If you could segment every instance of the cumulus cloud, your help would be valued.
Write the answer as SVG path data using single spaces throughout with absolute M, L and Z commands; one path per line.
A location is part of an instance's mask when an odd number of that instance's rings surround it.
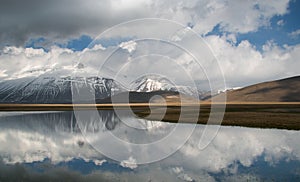
M 83 61 L 82 64 L 85 70 L 86 76 L 90 75 L 95 76 L 98 74 L 98 70 L 100 65 L 111 52 L 115 47 L 104 49 L 101 45 L 97 45 L 89 49 L 85 49 L 81 52 L 75 52 L 70 49 L 53 46 L 48 52 L 42 49 L 26 48 L 12 46 L 8 46 L 4 47 L 0 53 L 0 66 L 1 64 L 0 73 L 0 80 L 15 79 L 27 77 L 32 77 L 39 76 L 45 74 L 51 74 L 54 76 L 70 76 L 76 69 L 78 64 L 83 60 L 87 57 L 89 57 L 89 64 L 85 65 L 86 63 Z
M 56 0 L 52 1 L 38 0 L 21 1 L 15 0 L 2 0 L 0 10 L 0 38 L 1 46 L 10 45 L 21 46 L 32 37 L 45 37 L 57 41 L 62 41 L 85 34 L 94 37 L 109 27 L 122 22 L 134 19 L 147 17 L 158 18 L 164 18 L 174 20 L 185 25 L 190 24 L 199 34 L 204 34 L 212 30 L 218 23 L 224 31 L 244 33 L 257 30 L 260 26 L 267 26 L 271 17 L 275 15 L 282 15 L 287 13 L 288 4 L 288 0 L 274 0 L 266 2 L 262 1 L 222 1 L 218 0 L 210 1 L 207 0 L 203 1 L 198 0 L 186 1 L 177 0 L 173 1 L 145 0 L 136 2 L 131 0 L 120 0 L 114 1 L 104 0 L 100 1 L 94 0 L 81 1 L 77 0 L 73 1 L 64 0 L 60 1 Z
M 136 42 L 135 42 L 131 40 L 131 41 L 126 42 L 122 42 L 119 46 L 120 47 L 123 49 L 127 50 L 130 54 L 132 52 L 136 49 Z
M 263 47 L 263 51 L 260 51 L 248 41 L 246 40 L 241 41 L 238 45 L 236 45 L 228 40 L 228 37 L 224 36 L 209 36 L 204 38 L 211 47 L 213 51 L 219 62 L 220 66 L 224 73 L 225 78 L 228 86 L 244 86 L 260 82 L 283 78 L 298 75 L 300 74 L 299 70 L 296 68 L 300 66 L 300 62 L 298 61 L 300 45 L 281 47 L 271 41 L 267 42 Z
M 194 29 L 203 34 L 207 33 L 215 26 L 219 24 L 223 30 L 231 32 L 237 32 L 244 33 L 252 31 L 256 31 L 260 26 L 267 26 L 271 17 L 275 15 L 281 15 L 286 13 L 288 5 L 289 0 L 281 1 L 264 2 L 260 1 L 221 1 L 217 0 L 209 1 L 200 1 L 196 0 L 188 1 L 173 1 L 156 1 L 157 6 L 158 10 L 156 12 L 158 16 L 179 21 L 180 22 L 190 22 L 194 25 Z

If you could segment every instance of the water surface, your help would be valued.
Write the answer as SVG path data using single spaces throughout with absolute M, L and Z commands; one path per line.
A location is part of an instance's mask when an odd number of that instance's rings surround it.
M 112 141 L 116 138 L 137 145 L 153 143 L 172 134 L 179 137 L 173 137 L 169 145 L 160 146 L 160 149 L 145 150 L 142 157 L 146 158 L 156 153 L 167 151 L 187 132 L 195 125 L 188 124 L 174 124 L 140 119 L 125 115 L 118 115 L 111 111 L 100 111 L 97 118 L 92 117 L 84 121 L 78 121 L 72 112 L 22 112 L 2 112 L 0 118 L 0 181 L 11 180 L 56 180 L 69 179 L 73 181 L 118 180 L 141 181 L 223 181 L 244 181 L 248 180 L 261 181 L 300 181 L 300 147 L 299 143 L 300 131 L 295 131 L 272 129 L 261 129 L 237 127 L 221 127 L 217 135 L 203 151 L 198 148 L 199 140 L 206 126 L 202 125 L 197 125 L 188 140 L 177 150 L 169 156 L 161 160 L 146 164 L 139 164 L 138 156 L 130 145 L 122 148 Z M 101 146 L 113 155 L 118 154 L 118 160 L 111 159 L 98 150 Z M 214 130 L 216 126 L 208 126 L 206 130 Z

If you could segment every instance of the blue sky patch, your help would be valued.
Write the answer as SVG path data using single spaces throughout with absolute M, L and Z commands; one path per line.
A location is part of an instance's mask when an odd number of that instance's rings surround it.
M 42 37 L 38 37 L 40 38 L 32 38 L 28 41 L 26 42 L 25 47 L 27 48 L 42 49 L 46 52 L 50 51 L 49 50 L 49 46 L 50 42 L 44 38 Z
M 71 40 L 67 43 L 66 48 L 68 48 L 74 51 L 81 51 L 88 47 L 88 46 L 93 40 L 90 36 L 86 35 L 83 35 L 77 39 L 75 39 Z
M 300 10 L 299 12 L 300 6 L 300 1 L 291 1 L 289 5 L 289 13 L 282 16 L 278 15 L 271 18 L 269 26 L 261 27 L 257 31 L 246 33 L 240 33 L 236 34 L 237 43 L 235 44 L 238 45 L 242 40 L 247 40 L 259 50 L 261 51 L 263 45 L 270 41 L 271 41 L 282 47 L 286 45 L 292 46 L 300 43 L 300 36 L 292 36 L 291 33 L 296 31 L 300 29 Z M 215 35 L 222 36 L 231 33 L 222 30 L 220 24 L 216 25 L 212 31 L 204 36 Z

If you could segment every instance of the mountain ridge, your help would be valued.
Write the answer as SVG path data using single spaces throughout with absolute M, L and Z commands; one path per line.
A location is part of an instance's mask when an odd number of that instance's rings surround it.
M 182 88 L 173 86 L 173 84 L 164 78 L 154 77 L 150 75 L 149 78 L 145 76 L 132 83 L 134 89 L 128 89 L 113 79 L 95 76 L 83 77 L 73 76 L 63 76 L 58 72 L 54 72 L 41 75 L 37 77 L 29 77 L 0 81 L 0 103 L 9 104 L 14 103 L 23 104 L 54 104 L 83 103 L 110 103 L 114 100 L 117 100 L 123 103 L 126 101 L 137 103 L 138 102 L 149 102 L 154 95 L 158 95 L 165 98 L 171 96 L 179 98 L 179 93 L 185 95 L 194 95 L 198 92 L 193 92 L 190 88 L 182 86 Z M 112 99 L 115 94 L 116 96 Z
M 224 94 L 226 94 L 227 100 L 227 102 L 300 102 L 300 76 L 292 76 L 294 77 L 290 77 L 277 80 L 264 82 L 248 86 L 235 90 L 231 90 L 214 96 L 215 99 L 218 99 L 218 97 L 223 97 Z M 210 99 L 207 100 L 211 100 L 211 97 Z
M 95 97 L 103 99 L 110 96 L 115 92 L 119 92 L 124 91 L 122 87 L 112 79 L 96 77 L 73 77 L 69 76 L 63 77 L 42 76 L 38 77 L 33 77 L 2 81 L 0 84 L 0 102 L 3 103 L 63 103 L 72 103 L 73 100 L 72 95 L 74 91 L 78 95 L 82 93 L 94 93 Z M 83 101 L 75 99 L 79 102 L 85 102 Z

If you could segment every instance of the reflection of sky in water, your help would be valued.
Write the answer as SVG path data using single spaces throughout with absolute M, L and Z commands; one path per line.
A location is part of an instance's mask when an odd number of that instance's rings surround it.
M 110 180 L 114 181 L 119 179 L 141 181 L 149 180 L 158 181 L 190 180 L 201 181 L 215 181 L 226 180 L 230 181 L 253 180 L 300 180 L 300 148 L 299 143 L 300 131 L 293 131 L 269 129 L 258 129 L 234 127 L 222 127 L 214 140 L 208 147 L 201 151 L 197 147 L 201 135 L 205 126 L 198 125 L 191 137 L 180 150 L 163 160 L 149 164 L 135 165 L 135 159 L 124 156 L 124 161 L 117 162 L 107 158 L 99 153 L 84 140 L 74 118 L 70 112 L 58 113 L 29 113 L 25 114 L 7 113 L 0 113 L 0 155 L 2 159 L 0 166 L 0 181 L 10 178 L 17 180 L 21 178 L 30 180 L 69 179 L 73 181 L 90 180 Z M 139 143 L 151 142 L 167 135 L 174 128 L 173 124 L 153 122 L 131 118 L 137 129 L 129 127 L 108 111 L 102 111 L 102 121 L 87 123 L 87 132 L 101 133 L 102 137 L 111 132 L 116 136 L 130 142 Z M 192 125 L 179 125 L 183 130 Z M 109 138 L 104 137 L 109 146 Z M 209 129 L 215 127 L 210 125 Z

